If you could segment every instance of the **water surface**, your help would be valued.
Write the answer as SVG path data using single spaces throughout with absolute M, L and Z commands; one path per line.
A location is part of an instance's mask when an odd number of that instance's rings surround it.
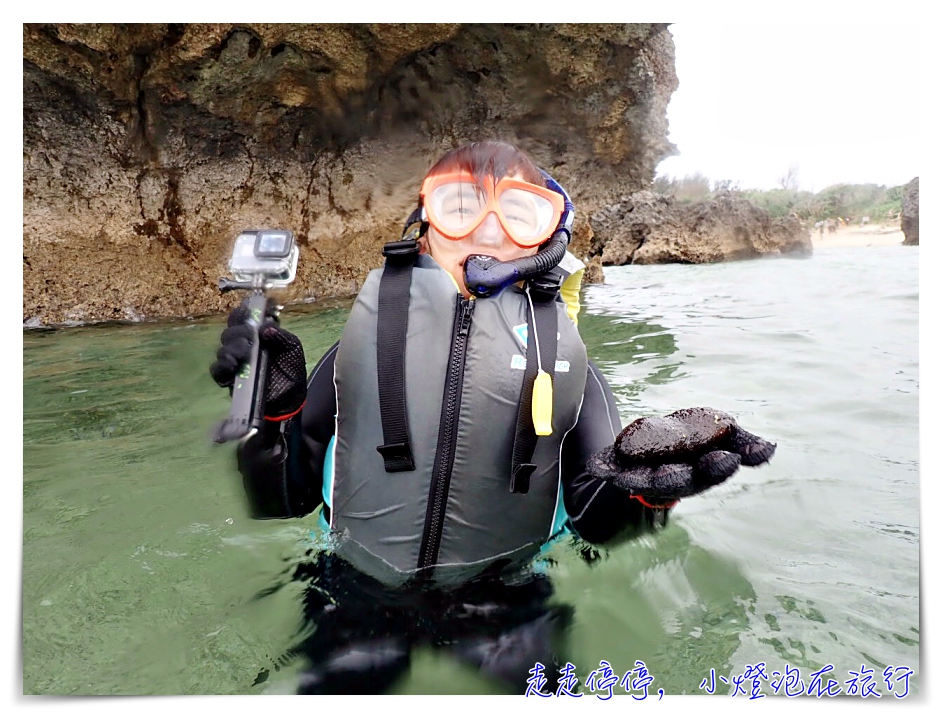
M 651 692 L 701 694 L 704 677 L 741 675 L 749 666 L 765 661 L 767 673 L 798 667 L 806 687 L 812 672 L 829 663 L 842 688 L 850 670 L 873 669 L 878 691 L 888 694 L 882 675 L 887 666 L 912 668 L 911 691 L 916 692 L 919 674 L 918 247 L 819 248 L 814 257 L 715 264 L 606 267 L 606 284 L 586 288 L 580 328 L 590 352 L 615 390 L 623 423 L 689 406 L 711 406 L 732 413 L 749 430 L 779 444 L 770 466 L 742 470 L 722 486 L 680 503 L 664 531 L 616 546 L 590 550 L 574 538 L 557 542 L 547 550 L 546 569 L 556 584 L 555 599 L 576 607 L 569 657 L 582 681 L 605 660 L 621 675 L 642 659 L 653 677 Z M 212 445 L 208 431 L 229 409 L 226 395 L 207 375 L 225 317 L 202 320 L 33 331 L 24 333 L 23 690 L 43 694 L 291 693 L 301 662 L 281 657 L 298 639 L 304 582 L 292 579 L 297 566 L 311 560 L 313 519 L 256 522 L 248 519 L 231 448 Z M 395 688 L 402 693 L 473 693 L 497 690 L 447 657 L 419 650 L 410 675 Z M 289 307 L 282 321 L 304 342 L 309 368 L 340 335 L 350 301 Z

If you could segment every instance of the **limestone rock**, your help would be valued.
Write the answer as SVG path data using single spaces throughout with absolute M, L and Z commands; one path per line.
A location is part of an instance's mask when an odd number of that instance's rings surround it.
M 594 284 L 601 284 L 605 282 L 601 258 L 598 254 L 586 260 L 586 269 L 583 278 L 583 286 Z
M 917 176 L 903 187 L 901 219 L 901 228 L 904 234 L 903 245 L 919 245 L 919 179 Z
M 660 160 L 675 151 L 667 139 L 666 108 L 676 84 L 672 38 L 665 24 L 494 25 L 490 24 L 24 24 L 24 165 L 23 316 L 33 324 L 222 312 L 239 299 L 216 290 L 236 233 L 245 228 L 284 227 L 295 231 L 301 250 L 298 279 L 284 294 L 284 301 L 355 293 L 369 269 L 381 265 L 380 244 L 398 238 L 404 220 L 415 205 L 419 181 L 431 163 L 447 149 L 478 139 L 503 139 L 521 145 L 570 192 L 582 221 L 573 246 L 588 245 L 586 217 L 649 183 Z
M 732 192 L 721 192 L 712 199 L 687 205 L 676 201 L 671 197 L 643 189 L 599 210 L 590 217 L 594 234 L 592 251 L 600 253 L 603 265 L 670 263 L 702 263 L 751 258 L 770 255 L 809 255 L 813 252 L 810 235 L 797 218 L 773 219 L 768 212 Z

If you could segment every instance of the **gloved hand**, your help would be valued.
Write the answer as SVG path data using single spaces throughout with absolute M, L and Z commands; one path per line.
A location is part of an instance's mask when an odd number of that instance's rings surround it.
M 591 456 L 587 464 L 588 474 L 611 482 L 616 486 L 660 507 L 684 497 L 698 494 L 728 479 L 741 466 L 757 466 L 770 460 L 777 446 L 743 430 L 729 414 L 704 407 L 679 410 L 663 418 L 657 417 L 638 419 L 624 428 L 612 445 Z
M 261 346 L 268 353 L 268 366 L 265 397 L 265 419 L 273 420 L 289 416 L 299 410 L 305 401 L 307 390 L 305 356 L 300 340 L 294 335 L 280 327 L 275 304 L 269 299 L 264 320 L 259 330 Z M 221 335 L 221 346 L 217 352 L 217 359 L 210 367 L 210 373 L 218 385 L 231 388 L 240 366 L 249 358 L 253 331 L 245 322 L 248 315 L 246 299 L 229 314 L 226 328 Z

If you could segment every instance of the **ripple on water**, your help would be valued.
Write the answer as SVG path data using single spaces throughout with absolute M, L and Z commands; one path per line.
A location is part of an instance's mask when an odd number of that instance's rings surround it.
M 555 601 L 576 607 L 573 653 L 582 678 L 604 658 L 623 674 L 640 658 L 668 693 L 695 693 L 711 667 L 735 669 L 762 661 L 780 671 L 786 662 L 815 670 L 828 661 L 841 673 L 867 663 L 919 667 L 918 253 L 875 247 L 860 251 L 820 251 L 813 258 L 689 266 L 606 267 L 606 284 L 586 288 L 579 327 L 590 354 L 611 383 L 623 423 L 689 406 L 714 406 L 739 418 L 744 427 L 779 443 L 770 465 L 739 472 L 724 485 L 679 503 L 665 531 L 616 546 L 580 551 L 578 543 L 555 546 L 547 570 L 556 583 Z M 304 587 L 292 578 L 303 554 L 316 548 L 307 538 L 310 522 L 249 522 L 231 447 L 211 446 L 206 431 L 227 410 L 227 399 L 206 375 L 225 318 L 201 322 L 73 329 L 24 334 L 23 431 L 23 692 L 260 693 L 278 680 L 253 686 L 263 668 L 296 641 Z M 333 308 L 288 310 L 281 321 L 303 339 L 310 366 L 340 336 L 350 301 Z M 436 674 L 457 691 L 468 685 L 466 674 L 442 661 Z

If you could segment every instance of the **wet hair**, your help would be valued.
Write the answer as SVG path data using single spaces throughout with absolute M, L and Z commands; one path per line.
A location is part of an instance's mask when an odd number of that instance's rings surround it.
M 490 176 L 496 180 L 519 173 L 523 180 L 541 186 L 545 186 L 545 182 L 535 163 L 521 150 L 505 142 L 493 141 L 483 141 L 473 143 L 451 150 L 438 160 L 428 172 L 427 176 L 451 172 L 462 171 L 470 173 L 481 182 L 484 177 Z

